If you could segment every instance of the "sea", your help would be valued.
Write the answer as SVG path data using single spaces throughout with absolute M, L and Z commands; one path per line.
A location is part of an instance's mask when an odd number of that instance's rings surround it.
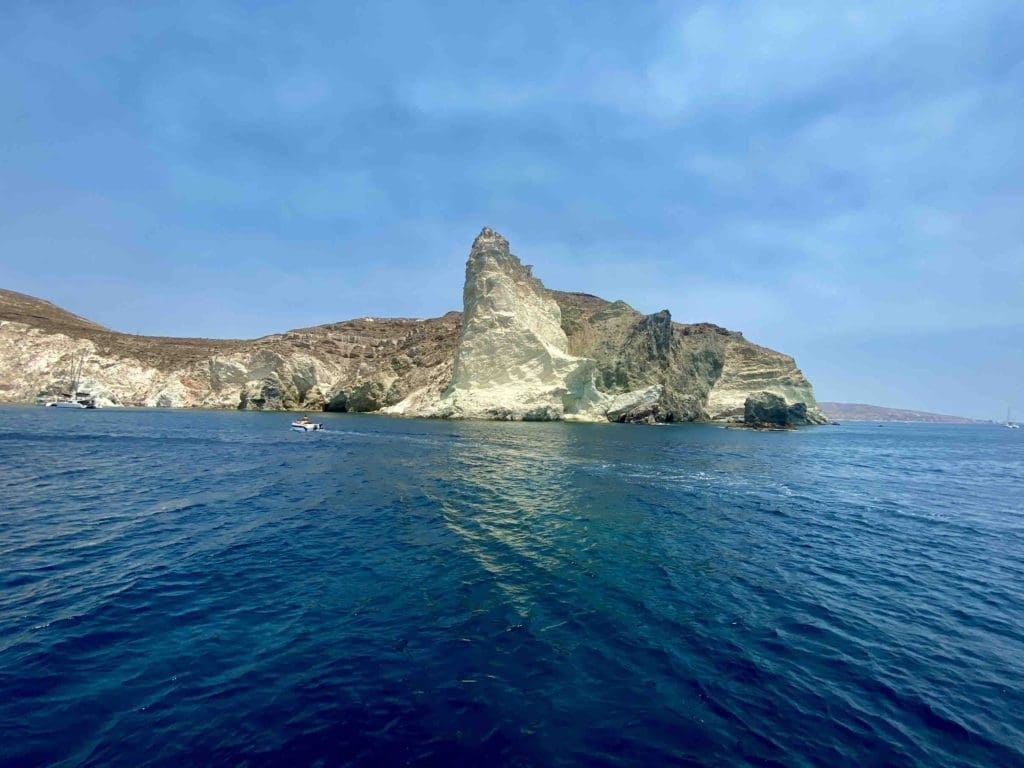
M 317 414 L 324 432 L 294 433 L 284 413 L 0 408 L 0 766 L 363 765 L 512 766 L 1024 766 L 1024 432 L 991 425 L 848 424 L 786 432 L 751 432 L 706 425 L 645 426 L 405 420 L 363 415 Z

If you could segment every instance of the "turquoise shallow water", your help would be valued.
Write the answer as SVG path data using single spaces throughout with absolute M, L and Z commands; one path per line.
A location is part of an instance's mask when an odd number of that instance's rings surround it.
M 786 433 L 750 433 L 703 426 L 641 427 L 556 424 L 458 423 L 327 415 L 324 434 L 292 434 L 285 414 L 3 409 L 0 415 L 0 762 L 4 765 L 360 764 L 515 765 L 1024 765 L 1024 434 L 992 426 L 854 425 Z

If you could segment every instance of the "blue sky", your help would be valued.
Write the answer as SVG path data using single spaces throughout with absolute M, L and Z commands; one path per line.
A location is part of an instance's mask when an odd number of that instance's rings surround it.
M 116 329 L 150 334 L 246 337 L 362 315 L 434 316 L 460 306 L 463 263 L 473 238 L 484 224 L 499 229 L 548 286 L 623 299 L 646 313 L 668 307 L 679 321 L 713 321 L 795 356 L 821 397 L 998 418 L 1010 403 L 1024 418 L 1024 5 L 1018 2 L 837 3 L 259 3 L 55 3 L 6 3 L 0 33 L 0 286 L 41 296 Z

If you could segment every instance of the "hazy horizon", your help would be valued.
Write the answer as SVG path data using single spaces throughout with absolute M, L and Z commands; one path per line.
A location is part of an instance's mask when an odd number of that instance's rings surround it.
M 0 94 L 11 115 L 0 126 L 0 287 L 36 296 L 116 330 L 150 335 L 248 338 L 365 315 L 431 317 L 461 307 L 462 269 L 474 235 L 486 224 L 503 233 L 547 287 L 623 300 L 644 313 L 667 308 L 678 322 L 714 322 L 796 358 L 820 398 L 993 419 L 1024 414 L 1024 164 L 1019 152 L 1024 114 L 1024 6 L 1002 1 L 936 9 L 932 4 L 870 4 L 840 11 L 825 3 L 784 10 L 760 3 L 617 6 L 553 9 L 544 4 L 480 4 L 458 9 L 387 3 L 348 7 L 201 3 L 155 8 L 11 4 L 0 37 Z

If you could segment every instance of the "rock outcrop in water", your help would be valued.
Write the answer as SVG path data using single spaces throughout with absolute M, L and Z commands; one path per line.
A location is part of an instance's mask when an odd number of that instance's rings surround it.
M 749 395 L 745 400 L 743 425 L 754 429 L 791 429 L 808 423 L 808 415 L 805 403 L 801 402 L 788 404 L 784 398 L 772 392 L 763 391 Z
M 454 418 L 607 420 L 625 422 L 704 421 L 744 422 L 747 397 L 766 391 L 802 413 L 807 423 L 824 423 L 810 385 L 791 357 L 750 343 L 740 334 L 709 324 L 676 324 L 667 309 L 645 316 L 621 301 L 611 302 L 585 294 L 550 291 L 510 252 L 506 239 L 486 228 L 475 241 L 467 264 L 463 314 L 455 312 L 429 320 L 368 318 L 297 330 L 247 341 L 145 337 L 117 333 L 35 298 L 0 289 L 0 402 L 32 402 L 65 389 L 75 357 L 85 355 L 82 387 L 109 405 L 377 412 Z

